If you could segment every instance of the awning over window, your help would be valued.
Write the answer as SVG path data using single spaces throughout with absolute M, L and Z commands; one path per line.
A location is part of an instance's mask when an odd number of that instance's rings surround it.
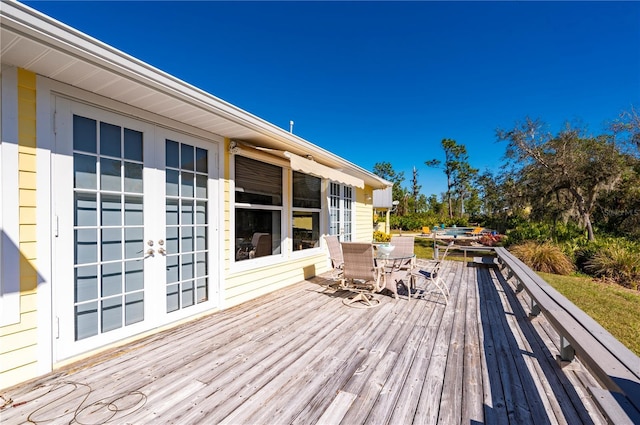
M 273 156 L 283 158 L 289 162 L 290 166 L 293 170 L 312 175 L 325 179 L 351 186 L 360 188 L 364 188 L 365 184 L 363 179 L 350 175 L 344 172 L 324 165 L 316 162 L 312 159 L 309 159 L 287 151 L 255 146 L 245 142 L 238 141 L 236 146 L 242 150 L 257 150 Z
M 364 188 L 364 181 L 361 179 L 350 175 L 343 172 L 318 163 L 313 160 L 305 158 L 287 151 L 283 151 L 284 157 L 290 159 L 291 168 L 294 170 L 309 174 L 343 184 L 360 188 Z

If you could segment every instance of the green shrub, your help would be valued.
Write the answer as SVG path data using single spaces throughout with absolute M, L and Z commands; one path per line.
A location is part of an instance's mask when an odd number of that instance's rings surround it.
M 586 270 L 597 277 L 603 277 L 608 278 L 623 286 L 636 289 L 640 289 L 640 252 L 629 247 L 621 243 L 612 243 L 599 249 L 586 261 L 584 266 Z
M 513 254 L 534 270 L 537 271 L 562 275 L 570 275 L 574 270 L 574 266 L 570 259 L 563 252 L 560 247 L 550 242 L 544 242 L 540 243 L 532 241 L 528 241 L 511 247 L 510 250 Z
M 506 233 L 509 237 L 510 243 L 517 244 L 525 241 L 534 240 L 539 242 L 552 241 L 559 243 L 580 240 L 586 240 L 584 229 L 577 225 L 571 222 L 567 223 L 559 222 L 553 223 L 545 222 L 520 221 L 515 223 L 515 227 L 508 230 Z

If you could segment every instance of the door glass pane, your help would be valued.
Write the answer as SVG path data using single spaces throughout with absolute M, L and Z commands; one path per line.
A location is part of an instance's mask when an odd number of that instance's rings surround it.
M 181 219 L 182 217 L 181 224 L 184 225 L 190 225 L 194 223 L 193 212 L 193 202 L 191 201 L 182 201 Z
M 77 229 L 75 232 L 75 260 L 76 264 L 82 264 L 97 262 L 97 233 L 96 229 Z
M 196 170 L 197 172 L 207 174 L 208 172 L 208 162 L 207 158 L 208 158 L 207 152 L 205 149 L 197 148 L 196 149 Z
M 98 281 L 97 266 L 93 265 L 91 266 L 78 267 L 75 271 L 75 302 L 80 302 L 92 300 L 98 298 Z
M 207 264 L 206 253 L 202 252 L 200 252 L 196 254 L 196 276 L 199 277 L 203 277 L 207 275 Z
M 166 170 L 166 196 L 179 196 L 179 172 L 174 170 Z
M 196 246 L 195 250 L 198 251 L 202 251 L 206 250 L 207 246 L 206 233 L 207 228 L 203 226 L 198 226 L 195 228 L 196 232 Z
M 196 302 L 199 303 L 206 301 L 207 301 L 208 297 L 208 291 L 207 280 L 208 279 L 204 278 L 202 279 L 198 279 L 196 282 Z
M 181 254 L 181 280 L 186 280 L 194 278 L 194 259 L 193 254 Z
M 194 197 L 194 174 L 187 172 L 181 172 L 181 195 L 184 197 Z
M 180 285 L 175 284 L 173 285 L 168 285 L 167 288 L 166 304 L 167 312 L 172 312 L 177 310 L 180 308 L 179 299 L 179 291 Z
M 125 228 L 125 237 L 124 241 L 125 247 L 125 258 L 130 259 L 143 257 L 144 253 L 144 230 L 141 226 L 137 228 Z
M 179 168 L 179 143 L 167 139 L 165 148 L 166 150 L 166 167 Z
M 100 125 L 100 151 L 101 155 L 105 155 L 113 157 L 121 157 L 121 127 L 109 123 L 101 122 Z
M 198 198 L 206 198 L 207 196 L 207 185 L 208 179 L 206 175 L 196 175 L 196 192 L 195 196 Z
M 181 144 L 181 168 L 184 170 L 194 170 L 194 147 L 186 144 Z
M 174 199 L 166 199 L 166 225 L 179 225 L 178 200 Z
M 141 162 L 143 161 L 143 133 L 141 132 L 125 128 L 124 133 L 124 159 L 131 160 Z
M 102 332 L 105 332 L 122 327 L 122 297 L 114 297 L 102 301 Z
M 143 198 L 136 196 L 125 196 L 125 206 L 124 217 L 125 225 L 130 226 L 143 225 Z
M 166 232 L 166 249 L 169 254 L 174 254 L 179 252 L 179 227 L 167 227 Z
M 118 262 L 116 263 L 109 263 L 102 265 L 102 281 L 101 296 L 104 297 L 110 296 L 122 293 L 122 263 Z
M 78 189 L 96 189 L 97 182 L 96 169 L 97 157 L 78 154 L 74 154 L 74 187 Z
M 197 201 L 196 204 L 196 224 L 202 225 L 207 223 L 206 210 L 206 202 L 204 201 Z
M 101 246 L 102 252 L 102 261 L 107 261 L 118 260 L 122 259 L 122 231 L 119 227 L 115 229 L 103 229 L 101 233 L 102 233 L 102 242 Z
M 85 227 L 88 226 L 97 226 L 96 193 L 75 193 L 75 217 L 74 222 L 75 226 Z
M 184 282 L 182 285 L 182 307 L 192 306 L 195 302 L 194 283 L 192 280 L 191 282 Z
M 125 324 L 128 325 L 139 322 L 144 320 L 144 297 L 142 291 L 137 293 L 129 294 L 125 296 Z
M 121 191 L 121 161 L 103 158 L 101 158 L 101 189 L 111 191 Z
M 171 283 L 179 281 L 179 255 L 166 256 L 166 279 L 167 283 Z
M 124 189 L 126 193 L 127 192 L 142 193 L 143 187 L 143 165 L 138 163 L 124 162 L 125 171 Z
M 119 195 L 102 195 L 101 205 L 102 215 L 102 220 L 101 224 L 104 226 L 121 226 L 121 218 L 122 214 L 121 209 L 121 199 Z
M 125 263 L 125 291 L 129 292 L 143 289 L 143 260 L 138 260 L 136 261 L 129 261 Z
M 181 227 L 181 232 L 182 248 L 180 252 L 189 252 L 193 251 L 194 247 L 193 232 L 193 227 Z
M 76 305 L 75 310 L 75 339 L 78 340 L 93 336 L 98 334 L 98 302 L 91 302 L 89 303 Z
M 73 150 L 92 153 L 97 153 L 97 126 L 95 120 L 75 115 L 73 116 Z

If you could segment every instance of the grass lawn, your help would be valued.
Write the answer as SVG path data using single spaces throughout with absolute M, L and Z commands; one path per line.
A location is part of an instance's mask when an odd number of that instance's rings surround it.
M 625 288 L 618 285 L 598 282 L 588 277 L 570 276 L 562 276 L 545 273 L 538 273 L 542 278 L 577 306 L 584 311 L 599 323 L 616 338 L 636 354 L 640 356 L 640 291 Z

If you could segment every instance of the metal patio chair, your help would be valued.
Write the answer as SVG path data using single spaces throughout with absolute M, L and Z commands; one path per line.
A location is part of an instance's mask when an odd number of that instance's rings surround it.
M 341 243 L 344 262 L 343 267 L 343 273 L 340 283 L 341 289 L 357 292 L 357 295 L 352 298 L 343 300 L 343 304 L 350 306 L 370 308 L 380 304 L 380 300 L 376 299 L 373 294 L 381 291 L 386 285 L 386 274 L 383 266 L 378 266 L 375 259 L 373 245 L 372 243 L 349 242 Z

